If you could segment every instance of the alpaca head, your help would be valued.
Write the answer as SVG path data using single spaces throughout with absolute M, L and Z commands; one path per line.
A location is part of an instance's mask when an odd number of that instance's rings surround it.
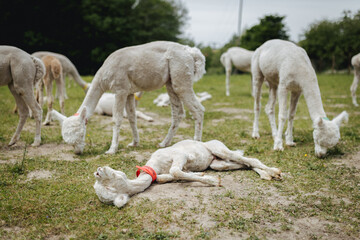
M 105 166 L 106 167 L 99 167 L 94 174 L 96 179 L 94 186 L 95 191 L 101 202 L 109 204 L 113 204 L 119 208 L 123 206 L 127 203 L 129 199 L 128 188 L 128 180 L 126 176 L 123 172 L 115 170 L 109 167 Z
M 82 154 L 83 150 L 85 146 L 86 126 L 87 121 L 86 114 L 86 107 L 82 109 L 80 114 L 76 114 L 68 118 L 62 115 L 56 111 L 54 109 L 51 114 L 53 118 L 59 121 L 62 127 L 62 136 L 64 141 L 69 144 L 73 145 L 75 153 L 78 154 Z
M 319 117 L 319 118 L 315 120 L 314 127 L 313 135 L 315 146 L 315 155 L 318 157 L 324 157 L 326 154 L 328 149 L 336 145 L 338 142 L 340 138 L 340 128 L 342 121 L 347 122 L 348 120 L 348 115 L 346 111 L 344 111 L 339 115 L 332 120 L 332 121 L 325 119 Z

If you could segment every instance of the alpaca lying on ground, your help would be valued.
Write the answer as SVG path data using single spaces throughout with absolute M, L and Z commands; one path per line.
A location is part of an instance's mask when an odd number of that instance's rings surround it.
M 231 47 L 233 48 L 229 48 L 226 52 L 221 55 L 220 60 L 220 61 L 225 68 L 226 74 L 226 96 L 230 96 L 230 86 L 229 88 L 230 81 L 230 77 L 232 69 L 232 65 L 233 65 L 238 69 L 245 72 L 250 72 L 251 70 L 251 59 L 254 52 L 238 47 Z
M 184 112 L 183 103 L 192 113 L 195 120 L 195 134 L 194 139 L 200 141 L 202 134 L 203 117 L 205 109 L 197 99 L 193 90 L 193 83 L 201 78 L 205 72 L 205 58 L 202 54 L 199 49 L 186 46 L 173 42 L 159 41 L 136 46 L 123 48 L 114 52 L 107 58 L 102 66 L 95 75 L 90 88 L 82 104 L 75 115 L 67 118 L 54 111 L 54 118 L 59 119 L 62 125 L 62 135 L 65 142 L 73 145 L 75 149 L 75 153 L 82 154 L 85 144 L 86 122 L 91 117 L 100 98 L 106 91 L 110 90 L 115 93 L 115 102 L 113 110 L 113 120 L 114 122 L 112 142 L 110 148 L 106 153 L 113 154 L 117 151 L 119 142 L 119 132 L 125 106 L 133 135 L 133 141 L 127 146 L 137 146 L 139 143 L 139 137 L 136 122 L 134 93 L 141 91 L 150 91 L 160 88 L 165 85 L 169 94 L 172 108 L 172 122 L 166 138 L 158 145 L 162 147 L 168 146 L 179 126 L 180 121 L 184 118 Z
M 154 99 L 153 103 L 157 105 L 155 106 L 162 107 L 166 107 L 170 105 L 170 98 L 168 94 L 166 93 L 162 93 L 155 99 Z M 212 98 L 212 97 L 209 93 L 205 92 L 199 92 L 201 93 L 196 93 L 198 101 L 201 102 Z
M 90 86 L 90 84 L 89 84 L 82 79 L 75 66 L 67 57 L 61 54 L 52 52 L 44 51 L 38 51 L 40 52 L 35 52 L 31 55 L 41 59 L 41 58 L 45 56 L 49 56 L 49 55 L 57 58 L 60 62 L 62 66 L 63 72 L 63 76 L 70 76 L 85 92 L 85 94 L 88 90 Z M 66 99 L 68 98 L 66 92 L 66 88 L 64 83 L 63 90 L 63 92 Z M 56 97 L 56 99 L 59 95 L 58 89 L 57 88 Z
M 313 124 L 314 130 L 313 135 L 315 146 L 315 156 L 320 157 L 325 155 L 328 149 L 336 145 L 340 138 L 340 126 L 343 121 L 348 121 L 348 113 L 345 111 L 331 121 L 326 116 L 322 103 L 321 96 L 316 74 L 312 66 L 309 58 L 305 50 L 288 41 L 278 40 L 271 40 L 266 42 L 255 51 L 252 60 L 252 70 L 255 102 L 254 105 L 254 116 L 255 114 L 252 137 L 259 138 L 259 134 L 258 125 L 260 109 L 261 87 L 264 81 L 269 82 L 269 99 L 265 109 L 269 119 L 272 130 L 272 135 L 274 139 L 274 150 L 283 150 L 282 137 L 283 130 L 286 119 L 288 118 L 288 126 L 285 133 L 286 145 L 294 146 L 293 137 L 293 122 L 296 111 L 297 104 L 301 94 L 303 92 Z M 277 94 L 278 95 L 279 109 L 278 128 L 276 127 L 275 114 L 275 106 Z M 291 92 L 290 107 L 287 117 L 287 94 L 289 90 Z
M 49 55 L 41 58 L 44 64 L 46 69 L 46 73 L 42 80 L 38 84 L 37 91 L 37 96 L 40 106 L 43 106 L 43 92 L 44 84 L 46 90 L 47 98 L 46 98 L 48 105 L 48 110 L 46 118 L 43 124 L 45 125 L 49 125 L 51 121 L 51 116 L 52 106 L 54 101 L 52 93 L 53 85 L 53 81 L 57 82 L 56 83 L 57 89 L 59 89 L 59 101 L 60 105 L 61 113 L 64 114 L 64 95 L 63 88 L 64 82 L 62 66 L 59 60 L 53 56 Z
M 356 96 L 356 92 L 358 85 L 360 77 L 360 53 L 352 57 L 351 61 L 352 65 L 354 68 L 354 79 L 350 89 L 352 97 L 352 101 L 355 107 L 359 106 L 357 102 Z
M 104 93 L 99 100 L 99 101 L 94 111 L 95 113 L 101 115 L 105 115 L 112 116 L 113 114 L 113 108 L 115 101 L 115 94 L 111 93 Z M 140 111 L 136 110 L 136 116 L 149 122 L 153 122 L 154 121 L 153 118 L 145 114 Z M 126 118 L 127 118 L 127 114 L 124 108 L 123 116 Z M 135 92 L 134 96 L 137 96 L 136 94 Z M 135 98 L 136 101 L 136 97 Z
M 270 180 L 273 179 L 281 179 L 281 171 L 276 168 L 271 168 L 266 166 L 257 159 L 244 157 L 242 151 L 231 151 L 221 142 L 217 140 L 213 140 L 208 142 L 202 142 L 190 140 L 184 140 L 169 147 L 155 151 L 145 165 L 137 168 L 145 171 L 139 175 L 139 169 L 137 174 L 138 178 L 130 181 L 123 172 L 115 170 L 109 167 L 99 167 L 94 174 L 96 179 L 94 186 L 97 195 L 102 203 L 106 203 L 113 204 L 118 207 L 124 206 L 128 201 L 130 196 L 143 191 L 150 186 L 155 179 L 159 183 L 163 183 L 180 180 L 185 181 L 195 181 L 215 186 L 220 186 L 220 179 L 212 176 L 205 175 L 199 172 L 210 168 L 214 170 L 231 170 L 247 168 L 256 171 L 262 179 Z
M 14 144 L 19 140 L 22 129 L 29 115 L 29 107 L 32 111 L 36 124 L 35 136 L 33 146 L 39 146 L 41 142 L 41 130 L 42 110 L 39 104 L 36 102 L 34 94 L 34 85 L 42 78 L 45 73 L 45 69 L 44 65 L 40 59 L 31 56 L 22 50 L 15 47 L 7 46 L 0 46 L 0 86 L 7 85 L 15 99 L 18 108 L 19 118 L 19 122 L 15 133 L 10 141 L 9 146 Z

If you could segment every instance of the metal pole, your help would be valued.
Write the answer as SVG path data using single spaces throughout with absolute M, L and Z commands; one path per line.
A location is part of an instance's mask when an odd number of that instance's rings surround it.
M 239 5 L 239 10 L 238 25 L 238 35 L 240 38 L 241 32 L 242 15 L 243 1 L 244 0 L 240 0 Z

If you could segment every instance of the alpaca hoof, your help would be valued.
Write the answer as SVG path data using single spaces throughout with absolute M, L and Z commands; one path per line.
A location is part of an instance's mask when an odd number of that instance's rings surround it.
M 128 144 L 127 147 L 136 147 L 140 144 L 137 142 L 132 142 Z
M 259 139 L 260 137 L 259 133 L 253 132 L 252 134 L 252 138 Z
M 36 147 L 40 146 L 40 142 L 33 142 L 35 143 L 31 144 L 32 147 Z
M 359 106 L 359 104 L 355 103 L 354 102 L 354 106 L 357 107 Z
M 282 145 L 283 144 L 275 144 L 274 146 L 274 150 L 279 151 L 283 151 L 284 149 Z
M 17 142 L 15 140 L 11 140 L 8 145 L 9 146 L 11 146 L 15 144 Z
M 169 145 L 163 142 L 162 142 L 158 144 L 158 147 L 163 148 L 168 146 Z
M 50 125 L 50 121 L 47 121 L 42 124 L 45 126 Z
M 290 142 L 286 142 L 286 145 L 292 147 L 296 146 L 296 143 L 292 141 Z
M 105 154 L 112 155 L 113 155 L 117 152 L 115 150 L 109 149 L 109 150 L 105 152 Z
M 281 170 L 277 168 L 270 168 L 270 172 L 269 173 L 272 178 L 272 179 L 277 180 L 282 180 L 281 174 Z
M 152 118 L 147 119 L 148 122 L 154 122 L 154 119 Z

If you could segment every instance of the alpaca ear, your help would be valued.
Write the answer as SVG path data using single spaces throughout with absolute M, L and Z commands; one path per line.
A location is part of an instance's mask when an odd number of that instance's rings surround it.
M 81 121 L 84 122 L 85 122 L 86 125 L 87 121 L 86 115 L 87 111 L 86 107 L 85 106 L 81 111 L 80 116 Z
M 66 118 L 67 117 L 63 115 L 55 110 L 53 110 L 51 111 L 51 115 L 55 120 L 59 121 L 59 122 L 61 126 L 63 122 Z
M 323 120 L 321 117 L 318 117 L 315 121 L 315 127 L 319 127 L 320 128 L 324 125 Z
M 119 196 L 118 194 L 114 200 L 114 205 L 119 208 L 123 207 L 128 201 L 129 200 L 129 196 L 126 194 L 119 194 Z
M 343 111 L 343 112 L 333 119 L 332 121 L 337 124 L 338 127 L 340 127 L 342 122 L 343 122 L 347 123 L 348 121 L 348 113 L 345 111 Z

